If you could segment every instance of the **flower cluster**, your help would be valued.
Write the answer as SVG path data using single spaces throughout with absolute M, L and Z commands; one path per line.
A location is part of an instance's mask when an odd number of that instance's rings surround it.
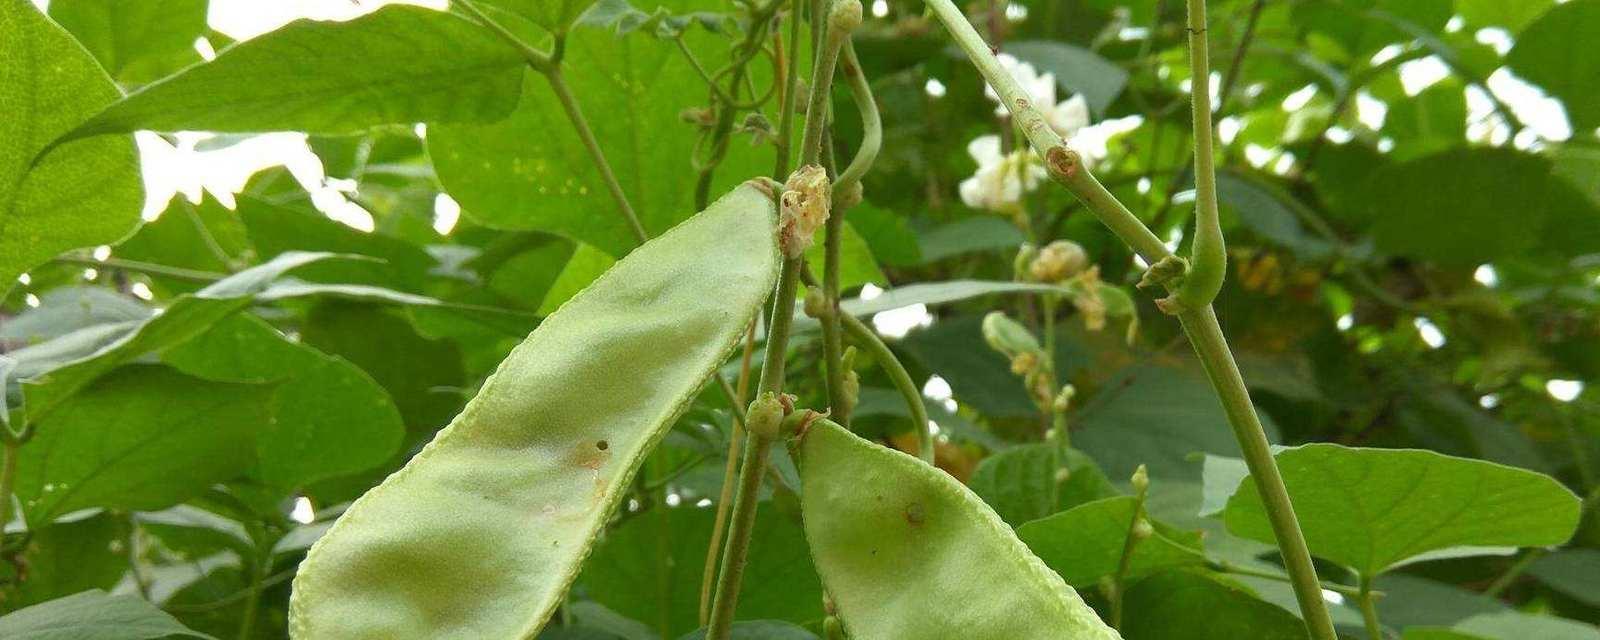
M 1014 215 L 1019 212 L 1023 195 L 1034 190 L 1049 175 L 1038 156 L 1025 146 L 1005 154 L 998 135 L 983 135 L 969 143 L 968 152 L 979 165 L 975 174 L 961 183 L 959 189 L 963 203 L 973 208 Z M 1056 99 L 1056 80 L 1052 72 L 1040 73 L 1031 65 L 1007 54 L 1000 54 L 998 58 L 1003 66 L 1019 83 L 1056 133 L 1068 139 L 1090 123 L 1089 106 L 1080 94 L 1058 103 Z M 997 103 L 996 115 L 1007 116 L 1008 111 L 993 87 L 986 87 L 986 95 Z

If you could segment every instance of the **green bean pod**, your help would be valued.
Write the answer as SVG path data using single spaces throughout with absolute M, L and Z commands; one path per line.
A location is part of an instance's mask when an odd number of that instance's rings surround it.
M 453 422 L 404 467 L 356 501 L 310 551 L 294 582 L 290 608 L 290 635 L 297 640 L 399 640 L 429 638 L 520 639 L 533 637 L 556 609 L 648 451 L 658 442 L 717 365 L 725 359 L 774 287 L 778 266 L 774 207 L 769 191 L 747 183 L 664 235 L 639 247 L 547 318 L 505 360 Z
M 817 420 L 801 437 L 799 448 L 804 528 L 815 564 L 848 635 L 855 640 L 919 639 L 982 640 L 1104 640 L 1120 638 L 1061 578 L 1034 555 L 982 500 L 946 473 L 911 456 L 861 439 L 831 421 Z

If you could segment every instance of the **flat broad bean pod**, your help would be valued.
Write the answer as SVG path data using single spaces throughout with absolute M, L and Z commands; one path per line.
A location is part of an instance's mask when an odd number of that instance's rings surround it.
M 290 610 L 290 635 L 298 640 L 395 640 L 429 638 L 520 639 L 534 637 L 557 607 L 646 454 L 665 433 L 717 365 L 728 355 L 774 287 L 778 264 L 773 203 L 769 192 L 747 183 L 661 237 L 639 247 L 551 315 L 510 354 L 456 419 L 402 469 L 356 501 L 309 553 L 294 582 Z
M 1040 561 L 981 499 L 946 473 L 904 453 L 868 442 L 830 421 L 818 419 L 803 433 L 799 445 L 804 527 L 814 562 L 849 637 L 855 640 L 919 639 L 982 640 L 1110 640 L 1120 638 L 1060 577 Z

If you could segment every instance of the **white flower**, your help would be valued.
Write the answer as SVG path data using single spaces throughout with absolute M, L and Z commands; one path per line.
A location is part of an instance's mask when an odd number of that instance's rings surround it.
M 1022 87 L 1029 97 L 1032 104 L 1039 110 L 1054 131 L 1065 138 L 1070 138 L 1080 129 L 1090 124 L 1090 116 L 1086 101 L 1080 94 L 1060 103 L 1056 102 L 1056 80 L 1053 74 L 1048 72 L 1041 74 L 1031 64 L 1019 60 L 1009 54 L 1001 53 L 997 57 L 1002 66 Z M 995 115 L 1006 116 L 1010 113 L 992 86 L 985 86 L 985 95 L 997 103 Z
M 976 174 L 960 183 L 959 189 L 962 200 L 969 207 L 1001 213 L 1015 213 L 1019 210 L 1022 196 L 1038 187 L 1049 175 L 1033 151 L 1020 149 L 1009 154 L 1002 154 L 1000 139 L 996 134 L 975 138 L 968 146 L 968 152 L 979 165 Z

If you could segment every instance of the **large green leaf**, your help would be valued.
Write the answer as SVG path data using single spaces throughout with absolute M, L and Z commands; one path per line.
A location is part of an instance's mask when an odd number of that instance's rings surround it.
M 216 324 L 201 335 L 163 354 L 164 361 L 191 375 L 219 381 L 279 383 L 273 396 L 272 425 L 257 435 L 255 447 L 260 462 L 259 475 L 269 485 L 292 488 L 318 480 L 365 470 L 387 461 L 400 444 L 405 431 L 400 414 L 384 389 L 361 369 L 341 358 L 326 355 L 311 347 L 292 342 L 263 321 L 249 314 L 237 314 Z
M 840 250 L 840 290 L 848 290 L 866 283 L 886 285 L 888 280 L 879 268 L 872 250 L 866 241 L 855 229 L 848 220 L 843 227 Z M 823 236 L 819 234 L 816 242 L 806 251 L 806 258 L 811 264 L 820 266 L 823 262 L 825 248 L 822 241 Z
M 1073 433 L 1074 445 L 1094 457 L 1111 477 L 1127 477 L 1141 464 L 1147 465 L 1151 476 L 1193 478 L 1196 470 L 1190 459 L 1191 454 L 1204 453 L 1238 456 L 1239 450 L 1221 406 L 1203 374 L 1193 369 L 1154 365 L 1145 365 L 1129 373 L 1127 384 L 1104 392 L 1112 395 L 1092 411 L 1085 411 L 1080 428 Z M 1277 429 L 1267 415 L 1261 415 L 1269 440 L 1277 440 Z
M 362 232 L 327 217 L 305 200 L 274 202 L 247 193 L 238 195 L 237 219 L 247 231 L 249 241 L 263 260 L 291 252 L 318 251 L 367 256 L 376 259 L 360 261 L 345 260 L 308 266 L 296 271 L 296 275 L 307 280 L 324 283 L 380 285 L 410 292 L 420 291 L 427 273 L 437 262 L 420 247 L 386 235 Z
M 26 310 L 0 325 L 0 339 L 25 344 L 35 344 L 83 329 L 104 324 L 144 320 L 154 312 L 138 300 L 109 288 L 92 286 L 62 286 L 46 292 L 40 296 L 40 306 Z
M 1117 572 L 1133 520 L 1137 498 L 1130 496 L 1118 496 L 1090 502 L 1046 518 L 1027 523 L 1018 528 L 1018 535 L 1036 555 L 1072 585 L 1080 587 L 1094 586 L 1102 577 L 1113 575 Z M 1205 559 L 1200 550 L 1200 534 L 1183 532 L 1160 525 L 1152 535 L 1135 546 L 1126 575 L 1131 578 L 1148 575 L 1172 567 L 1203 564 Z
M 1545 227 L 1551 181 L 1550 163 L 1543 158 L 1501 148 L 1458 148 L 1380 169 L 1365 187 L 1366 210 L 1376 245 L 1383 251 L 1430 260 L 1452 266 L 1470 266 L 1502 258 L 1522 255 L 1539 241 Z
M 1600 630 L 1593 625 L 1550 615 L 1540 615 L 1511 611 L 1477 615 L 1460 622 L 1454 629 L 1489 640 L 1525 640 L 1531 638 L 1542 640 L 1600 640 Z
M 1164 640 L 1174 638 L 1189 640 L 1230 640 L 1246 638 L 1253 640 L 1303 640 L 1306 636 L 1305 625 L 1291 613 L 1257 598 L 1247 590 L 1190 571 L 1179 570 L 1166 572 L 1138 581 L 1125 595 L 1122 634 L 1128 640 Z
M 28 359 L 21 358 L 22 350 L 12 353 L 19 361 L 19 378 L 24 364 L 28 369 L 22 391 L 30 420 L 39 420 L 95 379 L 120 365 L 154 352 L 159 352 L 192 338 L 223 318 L 249 305 L 252 296 L 261 292 L 275 279 L 296 268 L 337 257 L 333 254 L 312 252 L 290 252 L 211 284 L 192 295 L 180 296 L 160 314 L 143 321 L 93 326 L 31 348 Z
M 213 637 L 190 630 L 152 604 L 136 596 L 112 596 L 102 591 L 94 590 L 43 603 L 0 617 L 0 636 L 12 640 L 143 640 L 178 636 L 209 639 Z
M 126 520 L 107 512 L 100 513 L 68 522 L 58 522 L 35 527 L 25 554 L 27 565 L 27 579 L 14 591 L 15 599 L 7 599 L 6 606 L 19 608 L 93 589 L 110 589 L 116 586 L 128 569 L 128 558 L 124 545 L 128 535 Z
M 85 50 L 26 0 L 0 0 L 0 105 L 5 114 L 0 120 L 0 282 L 8 287 L 22 272 L 68 249 L 110 243 L 128 233 L 138 223 L 143 198 L 136 153 L 131 136 L 108 137 L 62 145 L 39 157 L 55 139 L 120 96 L 120 92 Z
M 1013 527 L 1058 512 L 1060 504 L 1057 472 L 1066 468 L 1060 448 L 1048 443 L 1036 443 L 1007 448 L 985 457 L 977 466 L 968 482 L 968 487 L 995 511 L 1005 522 Z
M 158 219 L 146 223 L 131 237 L 116 245 L 115 254 L 118 258 L 159 264 L 211 273 L 226 273 L 249 260 L 251 247 L 239 215 L 211 197 L 195 205 L 182 197 L 174 197 Z M 153 291 L 168 295 L 191 292 L 201 287 L 195 280 L 167 277 L 161 274 L 149 274 Z
M 408 6 L 391 6 L 348 22 L 299 21 L 223 51 L 215 59 L 140 89 L 74 130 L 70 138 L 142 129 L 241 132 L 295 130 L 316 133 L 346 133 L 382 124 L 423 122 L 490 121 L 503 117 L 517 105 L 524 62 L 517 51 L 488 31 L 465 18 L 449 13 Z
M 163 76 L 173 70 L 201 60 L 194 41 L 206 30 L 208 0 L 170 0 L 158 3 L 145 0 L 53 0 L 49 5 L 49 15 L 74 36 L 114 78 L 126 82 L 146 82 Z
M 495 228 L 543 230 L 588 244 L 618 258 L 638 244 L 547 79 L 528 73 L 521 101 L 509 118 L 490 124 L 431 127 L 427 145 L 441 183 L 460 204 L 466 217 Z M 680 112 L 705 101 L 704 83 L 673 44 L 644 37 L 618 37 L 598 29 L 578 29 L 567 40 L 563 75 L 646 231 L 655 235 L 693 213 L 694 177 L 686 154 L 696 147 L 697 130 L 679 119 Z M 717 175 L 719 185 L 729 186 L 758 174 L 752 160 L 759 154 L 744 144 L 733 144 Z
M 45 523 L 55 515 L 82 508 L 97 507 L 152 510 L 163 508 L 189 497 L 217 482 L 241 475 L 254 461 L 254 437 L 270 425 L 271 386 L 211 382 L 182 375 L 161 366 L 135 365 L 110 373 L 36 424 L 36 436 L 21 450 L 15 488 L 31 523 Z
M 1600 56 L 1588 47 L 1574 47 L 1574 43 L 1582 41 L 1600 29 L 1600 0 L 1575 0 L 1552 8 L 1518 35 L 1515 45 L 1506 58 L 1509 67 L 1520 77 L 1538 85 L 1562 102 L 1575 130 L 1591 130 L 1600 125 Z
M 451 419 L 464 401 L 461 389 L 468 381 L 464 379 L 459 348 L 449 341 L 429 339 L 421 335 L 395 310 L 369 304 L 329 301 L 315 305 L 306 316 L 300 337 L 306 344 L 355 364 L 386 389 L 414 436 L 427 437 Z
M 1374 576 L 1396 564 L 1422 554 L 1458 547 L 1556 545 L 1570 539 L 1578 523 L 1579 501 L 1570 491 L 1548 476 L 1483 461 L 1450 457 L 1429 451 L 1350 448 L 1332 444 L 1310 444 L 1285 450 L 1275 455 L 1312 554 L 1346 565 L 1367 576 Z M 1230 500 L 1224 514 L 1231 533 L 1271 543 L 1272 531 L 1254 483 L 1245 481 Z
M 1296 210 L 1304 206 L 1281 189 L 1257 177 L 1241 173 L 1223 172 L 1216 177 L 1219 203 L 1239 218 L 1252 232 L 1273 243 L 1293 251 L 1299 257 L 1314 261 L 1329 259 L 1335 248 L 1329 242 L 1306 228 Z
M 976 215 L 919 231 L 916 237 L 923 262 L 932 262 L 968 253 L 1001 249 L 1013 250 L 1028 238 L 1014 225 L 998 217 L 983 215 Z
M 1557 551 L 1539 559 L 1529 566 L 1528 572 L 1553 588 L 1592 607 L 1600 607 L 1600 550 L 1584 548 L 1571 548 Z

